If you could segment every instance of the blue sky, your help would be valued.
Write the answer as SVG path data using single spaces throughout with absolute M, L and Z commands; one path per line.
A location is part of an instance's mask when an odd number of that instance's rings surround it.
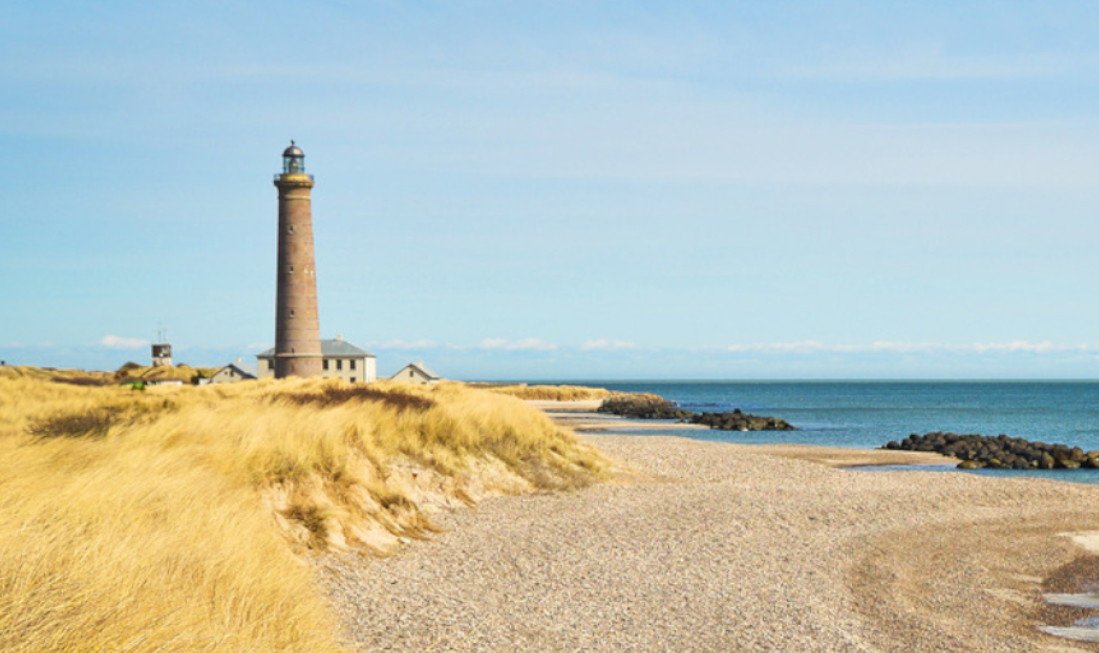
M 307 169 L 315 175 L 314 212 L 322 333 L 342 336 L 376 352 L 382 374 L 418 358 L 453 378 L 1099 378 L 1099 115 L 1099 8 L 1088 2 L 229 2 L 8 2 L 0 35 L 0 188 L 4 196 L 0 221 L 0 358 L 10 363 L 105 369 L 148 357 L 148 342 L 164 327 L 180 361 L 215 366 L 273 344 L 276 192 L 270 180 L 291 137 L 305 150 Z

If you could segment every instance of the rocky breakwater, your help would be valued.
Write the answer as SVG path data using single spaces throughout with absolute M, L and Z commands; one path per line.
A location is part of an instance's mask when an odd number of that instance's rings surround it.
M 958 467 L 968 469 L 1062 469 L 1099 468 L 1099 451 L 1085 452 L 1079 447 L 1030 441 L 1005 435 L 987 436 L 976 434 L 960 434 L 945 432 L 933 432 L 922 435 L 912 434 L 900 442 L 892 441 L 884 445 L 882 449 L 934 452 L 960 459 Z
M 713 429 L 747 431 L 772 430 L 796 430 L 793 426 L 784 420 L 775 417 L 759 416 L 743 413 L 739 408 L 731 412 L 722 412 L 694 414 L 689 419 L 690 423 L 706 425 Z
M 694 413 L 680 408 L 674 403 L 656 395 L 645 394 L 615 395 L 604 400 L 597 411 L 637 419 L 675 419 L 682 422 L 709 426 L 712 429 L 746 431 L 775 430 L 795 430 L 794 426 L 779 418 L 747 414 L 738 409 L 731 412 L 712 412 Z

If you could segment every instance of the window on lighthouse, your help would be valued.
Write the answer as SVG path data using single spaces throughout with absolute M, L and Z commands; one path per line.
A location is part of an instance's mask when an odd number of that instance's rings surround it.
M 304 172 L 304 156 L 298 156 L 293 155 L 284 157 L 284 174 L 295 174 Z

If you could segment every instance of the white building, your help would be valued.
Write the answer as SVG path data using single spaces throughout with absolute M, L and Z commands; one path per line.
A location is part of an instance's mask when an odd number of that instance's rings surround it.
M 257 378 L 257 371 L 249 365 L 245 364 L 238 358 L 233 362 L 223 367 L 216 372 L 208 379 L 207 384 L 213 384 L 237 382 L 247 380 L 253 380 Z
M 334 339 L 320 341 L 323 360 L 322 378 L 338 378 L 354 383 L 360 382 L 367 383 L 375 381 L 377 377 L 376 366 L 376 357 L 371 353 L 347 342 L 340 336 Z M 275 349 L 271 348 L 258 355 L 258 378 L 274 378 L 274 361 Z
M 181 386 L 185 384 L 183 379 L 175 378 L 154 378 L 144 381 L 145 385 L 150 386 Z
M 413 383 L 428 384 L 433 384 L 438 382 L 441 378 L 425 366 L 422 360 L 414 363 L 410 363 L 389 378 L 390 380 Z

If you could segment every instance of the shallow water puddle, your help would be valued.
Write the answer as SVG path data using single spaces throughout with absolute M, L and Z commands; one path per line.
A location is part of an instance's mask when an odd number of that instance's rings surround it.
M 1071 626 L 1062 627 L 1048 626 L 1043 626 L 1038 629 L 1048 634 L 1078 641 L 1099 642 L 1099 616 L 1091 616 L 1077 621 Z M 1099 594 L 1086 593 L 1088 594 L 1047 594 L 1043 595 L 1047 603 L 1087 609 L 1099 609 Z

